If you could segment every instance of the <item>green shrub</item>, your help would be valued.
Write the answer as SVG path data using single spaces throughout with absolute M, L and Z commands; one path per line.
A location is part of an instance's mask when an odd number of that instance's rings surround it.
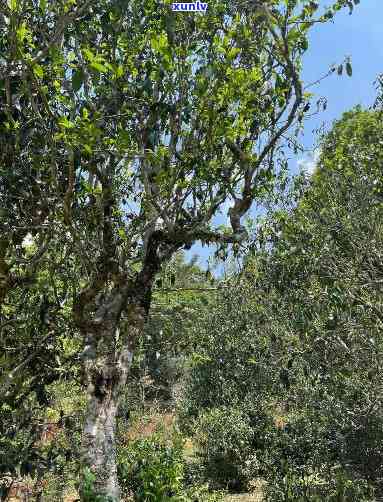
M 324 501 L 328 502 L 365 501 L 372 501 L 374 490 L 362 472 L 358 472 L 353 465 L 344 463 L 344 454 L 341 450 L 346 446 L 343 435 L 338 430 L 334 432 L 331 428 L 333 424 L 326 418 L 324 413 L 319 417 L 311 414 L 307 411 L 301 414 L 291 414 L 288 423 L 281 429 L 274 428 L 270 430 L 266 438 L 267 445 L 264 451 L 262 459 L 264 476 L 267 480 L 266 498 L 269 502 L 290 501 Z
M 84 468 L 82 474 L 82 481 L 80 490 L 81 494 L 81 498 L 82 502 L 114 502 L 114 498 L 107 496 L 102 495 L 98 495 L 95 493 L 94 484 L 96 480 L 95 474 L 88 468 Z
M 148 438 L 134 440 L 126 447 L 120 448 L 118 455 L 118 473 L 121 486 L 125 493 L 133 494 L 135 501 L 156 502 L 161 501 L 176 500 L 181 496 L 183 484 L 183 452 L 182 441 L 177 436 L 171 445 L 163 439 L 160 435 L 156 434 Z
M 225 492 L 223 491 L 210 491 L 208 483 L 203 485 L 197 485 L 189 487 L 184 490 L 183 498 L 180 499 L 184 502 L 220 502 L 224 500 Z
M 353 478 L 340 466 L 324 466 L 318 471 L 308 471 L 304 468 L 292 470 L 286 462 L 284 471 L 279 471 L 275 476 L 270 478 L 266 486 L 265 495 L 267 502 L 288 502 L 299 501 L 322 502 L 345 502 L 349 501 L 368 502 L 372 502 L 375 500 L 373 487 L 369 485 L 366 480 Z
M 248 466 L 252 464 L 254 431 L 251 426 L 249 418 L 242 410 L 230 408 L 218 408 L 207 411 L 200 416 L 196 423 L 196 433 L 195 438 L 199 455 L 205 468 L 205 475 L 214 482 L 226 488 L 239 490 L 245 488 L 252 477 L 252 472 L 248 470 Z

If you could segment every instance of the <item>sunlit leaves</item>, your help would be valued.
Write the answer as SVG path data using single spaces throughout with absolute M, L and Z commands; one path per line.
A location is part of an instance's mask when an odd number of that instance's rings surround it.
M 82 52 L 84 56 L 89 63 L 89 67 L 94 70 L 101 73 L 106 73 L 110 67 L 110 65 L 105 59 L 102 55 L 98 55 L 93 53 L 88 47 L 85 47 Z
M 47 0 L 40 0 L 39 3 L 39 9 L 44 13 L 45 13 L 47 5 Z
M 64 116 L 59 119 L 59 125 L 64 129 L 72 129 L 75 127 L 73 122 L 71 122 L 68 118 Z
M 151 45 L 154 51 L 156 51 L 160 53 L 164 53 L 166 50 L 168 46 L 168 41 L 167 36 L 165 33 L 161 33 L 153 36 L 150 41 L 151 41 Z
M 19 3 L 19 1 L 17 0 L 7 0 L 7 2 L 8 6 L 11 11 L 16 11 L 18 7 Z
M 37 64 L 33 66 L 33 72 L 37 78 L 43 78 L 44 74 L 44 71 L 42 66 L 38 64 Z

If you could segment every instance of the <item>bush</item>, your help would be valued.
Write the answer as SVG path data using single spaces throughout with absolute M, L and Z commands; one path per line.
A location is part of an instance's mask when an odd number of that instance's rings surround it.
M 299 501 L 322 502 L 356 501 L 361 502 L 374 502 L 374 488 L 370 486 L 366 480 L 351 478 L 348 472 L 340 466 L 329 466 L 323 465 L 321 469 L 317 471 L 307 471 L 303 468 L 294 470 L 286 463 L 283 471 L 278 471 L 275 476 L 270 478 L 266 486 L 265 495 L 267 502 L 284 502 Z
M 225 492 L 221 491 L 215 491 L 213 492 L 209 490 L 208 484 L 203 485 L 196 485 L 185 489 L 184 495 L 181 500 L 184 502 L 220 502 L 224 500 Z
M 92 471 L 88 468 L 84 468 L 82 474 L 82 485 L 80 489 L 81 497 L 82 502 L 114 502 L 114 499 L 108 496 L 101 495 L 97 495 L 95 492 L 94 486 L 96 479 L 96 477 Z
M 333 430 L 334 423 L 326 419 L 325 412 L 320 416 L 311 416 L 307 411 L 302 414 L 291 414 L 288 423 L 281 429 L 272 429 L 266 438 L 267 444 L 262 460 L 264 468 L 264 473 L 267 480 L 266 499 L 271 502 L 288 501 L 325 501 L 329 502 L 348 501 L 373 501 L 374 489 L 362 472 L 356 470 L 355 465 L 348 456 L 350 463 L 345 462 L 346 458 L 343 450 L 348 446 L 339 430 Z
M 183 479 L 183 460 L 182 455 L 183 451 L 181 439 L 176 437 L 171 445 L 158 434 L 147 438 L 134 440 L 126 447 L 122 447 L 118 453 L 118 472 L 121 488 L 127 493 L 133 494 L 135 501 L 156 502 L 160 501 L 175 500 L 182 495 Z
M 230 408 L 217 408 L 208 411 L 201 415 L 196 423 L 196 433 L 195 438 L 200 458 L 205 469 L 205 475 L 219 485 L 232 490 L 240 490 L 246 488 L 253 474 L 248 468 L 252 463 L 254 431 L 250 423 L 249 417 L 242 410 Z
M 137 502 L 165 502 L 170 501 L 177 502 L 218 502 L 223 500 L 223 492 L 211 492 L 207 484 L 203 485 L 199 484 L 200 478 L 190 483 L 185 478 L 184 473 L 186 465 L 183 456 L 183 439 L 179 436 L 174 434 L 171 441 L 165 439 L 162 433 L 156 433 L 149 437 L 132 441 L 128 446 L 121 447 L 118 452 L 118 475 L 121 488 L 125 496 L 133 496 L 133 500 Z

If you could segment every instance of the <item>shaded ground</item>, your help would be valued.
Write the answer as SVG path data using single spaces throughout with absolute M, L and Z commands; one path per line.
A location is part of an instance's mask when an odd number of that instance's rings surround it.
M 258 491 L 257 492 L 251 493 L 252 494 L 246 493 L 242 494 L 230 495 L 226 497 L 225 498 L 225 502 L 262 502 L 263 500 L 262 492 Z
M 265 482 L 259 479 L 252 482 L 254 488 L 252 492 L 250 493 L 235 494 L 227 495 L 225 498 L 225 502 L 261 502 L 264 500 L 263 493 L 263 487 Z

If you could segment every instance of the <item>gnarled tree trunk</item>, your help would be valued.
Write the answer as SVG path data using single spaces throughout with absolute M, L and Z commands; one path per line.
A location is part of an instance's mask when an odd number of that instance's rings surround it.
M 104 398 L 99 396 L 97 386 L 94 392 L 89 392 L 87 414 L 84 426 L 82 445 L 86 465 L 90 467 L 96 478 L 94 485 L 95 493 L 109 496 L 116 500 L 120 500 L 120 493 L 117 475 L 116 455 L 115 444 L 115 420 L 118 403 L 114 395 L 114 389 L 110 388 Z
M 132 361 L 134 342 L 143 333 L 144 321 L 141 308 L 137 306 L 128 306 L 127 333 L 121 334 L 117 326 L 119 322 L 119 315 L 112 316 L 109 302 L 109 308 L 102 307 L 94 318 L 100 321 L 99 329 L 86 333 L 86 344 L 83 356 L 83 367 L 88 401 L 82 439 L 82 465 L 90 469 L 94 476 L 94 494 L 108 497 L 114 501 L 120 501 L 120 490 L 117 475 L 116 450 L 116 417 L 121 393 L 126 383 Z M 81 491 L 84 500 L 84 482 Z
M 105 265 L 89 287 L 81 292 L 74 307 L 75 320 L 85 339 L 85 348 L 83 354 L 83 367 L 88 399 L 88 403 L 82 441 L 82 452 L 83 466 L 89 468 L 95 476 L 94 487 L 95 495 L 102 495 L 116 501 L 120 501 L 120 492 L 117 475 L 115 434 L 116 418 L 120 395 L 126 383 L 133 357 L 134 347 L 139 337 L 143 336 L 145 321 L 149 312 L 153 282 L 161 264 L 168 260 L 180 244 L 166 243 L 159 247 L 158 236 L 154 234 L 147 240 L 145 258 L 142 268 L 133 281 L 124 273 L 113 282 L 114 286 L 105 296 L 102 301 L 98 299 L 107 286 L 108 271 Z M 124 330 L 119 331 L 121 314 L 124 313 Z M 94 315 L 87 317 L 89 306 Z

